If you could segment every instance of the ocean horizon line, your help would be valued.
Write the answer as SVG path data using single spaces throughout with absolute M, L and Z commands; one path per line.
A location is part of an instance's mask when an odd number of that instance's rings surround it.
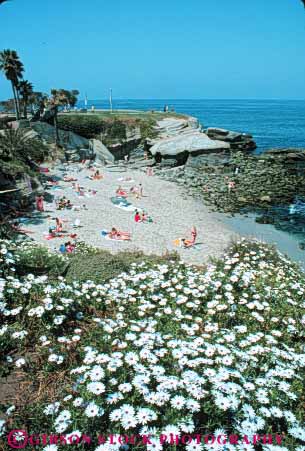
M 175 101 L 259 101 L 271 101 L 284 102 L 288 101 L 295 102 L 304 102 L 305 98 L 303 99 L 296 99 L 288 98 L 290 99 L 268 98 L 169 98 L 171 97 L 165 98 L 137 98 L 129 97 L 131 98 L 119 97 L 113 97 L 113 101 L 164 101 L 168 100 Z M 87 101 L 99 101 L 108 102 L 110 98 L 95 98 L 89 99 L 88 97 Z M 85 99 L 79 99 L 79 101 L 83 101 Z

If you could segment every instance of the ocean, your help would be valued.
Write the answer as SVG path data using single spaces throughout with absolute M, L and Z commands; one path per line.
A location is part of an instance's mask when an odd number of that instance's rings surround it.
M 201 124 L 205 127 L 213 126 L 252 134 L 258 146 L 257 152 L 262 152 L 268 149 L 289 147 L 298 148 L 305 148 L 305 100 L 193 100 L 189 99 L 174 100 L 170 99 L 152 100 L 119 100 L 113 99 L 113 109 L 142 110 L 163 110 L 164 105 L 168 105 L 169 109 L 173 108 L 176 112 L 188 114 L 198 118 Z M 88 109 L 93 105 L 98 109 L 109 109 L 109 100 L 88 100 Z M 84 107 L 84 102 L 80 101 L 78 107 Z

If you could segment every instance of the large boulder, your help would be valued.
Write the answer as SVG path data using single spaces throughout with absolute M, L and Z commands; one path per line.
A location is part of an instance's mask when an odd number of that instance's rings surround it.
M 92 151 L 95 156 L 96 160 L 102 163 L 107 162 L 114 163 L 115 159 L 114 155 L 110 152 L 106 146 L 99 140 L 95 139 L 91 139 L 89 144 Z
M 158 155 L 175 157 L 186 152 L 190 154 L 194 153 L 195 154 L 205 153 L 207 151 L 223 150 L 225 149 L 230 150 L 230 144 L 222 141 L 210 139 L 206 134 L 195 131 L 190 134 L 182 134 L 169 138 L 162 139 L 155 144 L 150 148 L 150 153 L 154 156 Z

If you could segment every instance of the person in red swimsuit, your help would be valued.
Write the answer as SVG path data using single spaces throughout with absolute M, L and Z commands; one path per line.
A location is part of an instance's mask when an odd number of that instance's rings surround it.
M 136 209 L 134 219 L 137 223 L 142 221 L 142 219 L 140 214 Z

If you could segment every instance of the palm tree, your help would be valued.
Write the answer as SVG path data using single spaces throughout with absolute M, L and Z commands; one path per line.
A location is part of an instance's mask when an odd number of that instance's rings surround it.
M 29 101 L 29 100 L 33 94 L 33 85 L 27 80 L 21 80 L 18 85 L 18 90 L 20 95 L 21 95 L 23 103 L 23 114 L 24 118 L 27 118 L 27 108 Z
M 51 89 L 51 97 L 49 98 L 48 105 L 53 114 L 55 131 L 55 142 L 57 146 L 59 143 L 58 120 L 58 115 L 59 107 L 71 105 L 72 106 L 76 104 L 77 100 L 77 96 L 80 92 L 76 90 L 69 91 L 64 89 Z
M 43 160 L 48 150 L 48 149 L 41 141 L 36 138 L 31 137 L 26 130 L 22 129 L 18 129 L 6 128 L 0 135 L 0 159 L 1 163 L 3 162 L 14 161 L 16 160 L 20 162 L 27 163 L 33 161 L 38 161 Z
M 14 99 L 15 104 L 16 116 L 18 120 L 20 117 L 20 112 L 18 98 L 17 88 L 19 80 L 22 78 L 22 74 L 24 70 L 23 66 L 16 51 L 7 49 L 0 52 L 0 71 L 4 72 L 5 77 L 11 82 Z

